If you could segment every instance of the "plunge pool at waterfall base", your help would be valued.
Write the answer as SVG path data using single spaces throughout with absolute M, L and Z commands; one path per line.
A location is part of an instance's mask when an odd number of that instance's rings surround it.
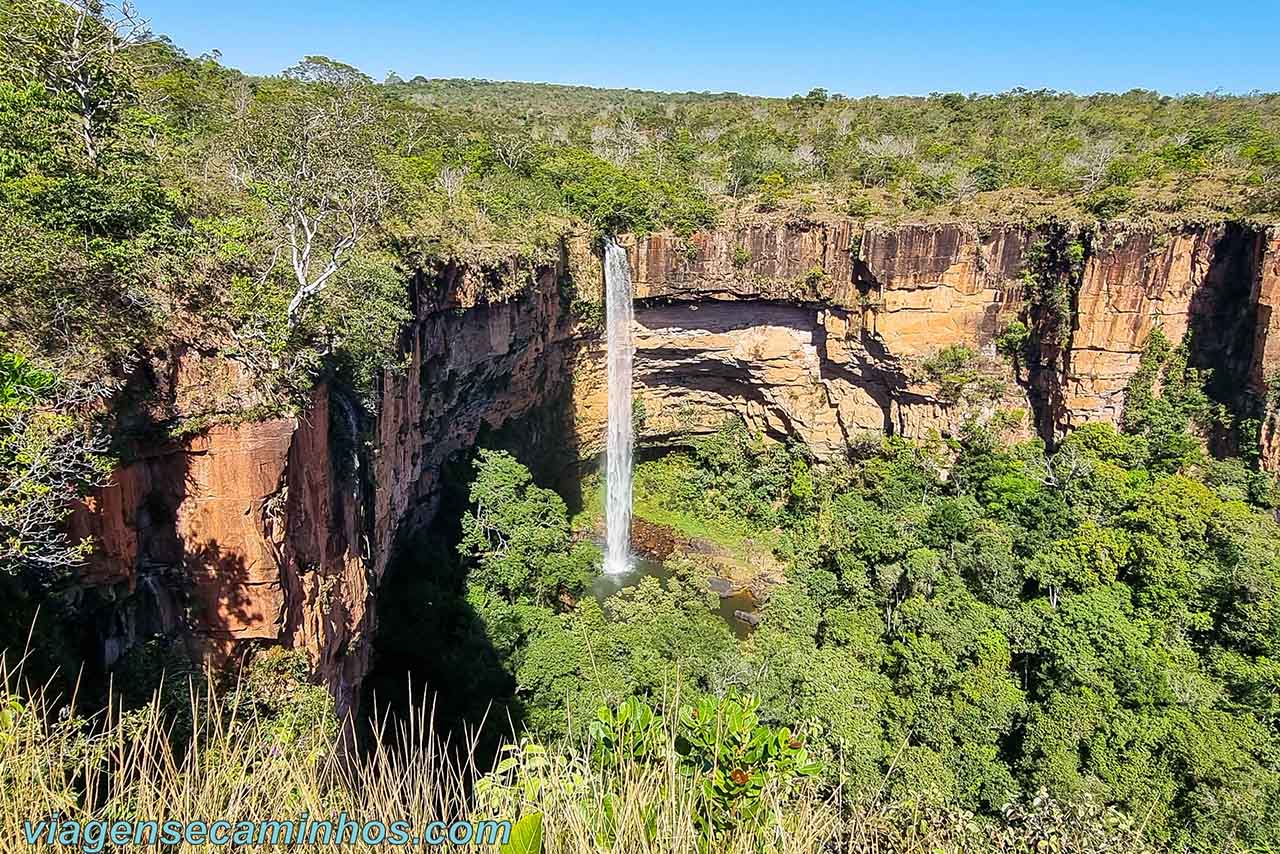
M 662 562 L 634 556 L 627 571 L 618 573 L 601 573 L 592 583 L 592 594 L 601 605 L 622 590 L 636 586 L 645 577 L 656 578 L 664 589 L 672 573 Z M 739 640 L 747 638 L 754 629 L 752 625 L 736 616 L 736 612 L 757 613 L 757 605 L 748 591 L 732 589 L 728 582 L 723 579 L 713 578 L 711 589 L 719 595 L 718 614 Z

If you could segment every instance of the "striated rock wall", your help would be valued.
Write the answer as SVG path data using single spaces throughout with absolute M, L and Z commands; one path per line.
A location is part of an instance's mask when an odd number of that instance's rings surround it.
M 822 457 L 836 455 L 856 432 L 871 430 L 910 436 L 954 432 L 965 417 L 991 418 L 1003 410 L 1016 433 L 1031 432 L 1031 400 L 1018 383 L 1013 364 L 995 358 L 993 339 L 1022 306 L 1021 262 L 1033 234 L 1015 227 L 984 234 L 954 226 L 863 231 L 850 222 L 796 225 L 754 224 L 681 240 L 661 234 L 627 242 L 637 300 L 636 372 L 646 416 L 641 439 L 662 444 L 682 435 L 714 429 L 729 413 L 742 416 L 759 430 L 801 438 Z M 962 400 L 951 399 L 921 367 L 930 356 L 951 345 L 966 345 L 981 355 L 975 369 L 986 380 L 980 392 L 966 391 Z M 588 388 L 578 409 L 604 417 L 599 389 Z
M 484 302 L 469 272 L 455 267 L 445 270 L 438 281 L 416 288 L 417 319 L 406 333 L 408 366 L 402 375 L 387 376 L 377 419 L 373 471 L 376 488 L 374 503 L 371 571 L 376 579 L 384 571 L 400 530 L 427 524 L 439 505 L 443 465 L 453 456 L 472 450 L 480 436 L 495 433 L 511 422 L 521 422 L 524 430 L 511 440 L 526 461 L 543 470 L 571 464 L 578 459 L 577 436 L 572 427 L 570 390 L 574 384 L 579 331 L 571 316 L 559 282 L 566 269 L 563 261 L 538 269 L 517 298 L 495 303 Z
M 1253 340 L 1257 319 L 1253 290 L 1264 240 L 1261 234 L 1222 224 L 1174 233 L 1122 235 L 1103 232 L 1095 238 L 1079 287 L 1071 339 L 1062 380 L 1065 391 L 1065 411 L 1059 414 L 1061 430 L 1091 420 L 1117 421 L 1122 413 L 1125 384 L 1137 369 L 1144 342 L 1157 326 L 1175 344 L 1190 334 L 1192 349 L 1203 365 L 1212 366 L 1241 391 L 1253 367 Z
M 351 633 L 365 620 L 369 596 L 361 553 L 361 504 L 354 481 L 334 467 L 329 390 L 321 385 L 303 417 L 214 426 L 187 440 L 142 447 L 73 517 L 73 532 L 93 539 L 96 546 L 81 577 L 85 585 L 107 590 L 120 604 L 101 631 L 104 667 L 132 644 L 160 634 L 186 643 L 193 653 L 217 662 L 228 660 L 245 641 L 283 642 L 306 650 L 343 700 L 349 701 L 363 668 L 361 659 L 346 660 Z
M 1008 367 L 992 359 L 983 362 L 998 387 L 993 395 L 969 398 L 954 405 L 941 399 L 936 383 L 913 374 L 911 364 L 875 348 L 860 315 L 843 309 L 756 301 L 730 303 L 712 301 L 640 306 L 636 311 L 635 368 L 643 444 L 668 445 L 716 429 L 730 416 L 741 417 L 758 430 L 803 441 L 821 458 L 838 456 L 858 432 L 871 431 L 922 437 L 932 428 L 947 435 L 957 430 L 964 415 L 992 416 L 999 410 L 1028 412 L 1027 395 L 1012 381 Z M 605 382 L 584 369 L 595 381 L 575 387 L 581 443 L 594 451 L 606 416 Z M 1022 415 L 1022 432 L 1030 430 L 1029 419 Z M 594 347 L 585 355 L 589 360 L 600 357 Z
M 638 313 L 637 367 L 647 403 L 686 402 L 709 375 L 738 381 L 721 383 L 720 400 L 698 394 L 703 410 L 736 410 L 763 428 L 794 430 L 819 449 L 836 448 L 852 429 L 881 429 L 907 436 L 949 431 L 974 409 L 946 401 L 920 368 L 925 359 L 950 345 L 966 345 L 988 357 L 981 370 L 1008 382 L 1004 394 L 990 395 L 975 414 L 1026 407 L 1033 412 L 1040 433 L 1051 439 L 1088 420 L 1119 421 L 1125 389 L 1151 331 L 1159 326 L 1174 343 L 1188 337 L 1195 366 L 1214 368 L 1216 397 L 1244 412 L 1280 365 L 1280 283 L 1280 237 L 1237 224 L 1210 224 L 1168 233 L 1104 231 L 1079 237 L 1086 246 L 1082 269 L 1072 288 L 1065 338 L 1046 365 L 1015 365 L 995 358 L 994 339 L 1011 319 L 1036 320 L 1023 277 L 1029 248 L 1049 235 L 1016 225 L 975 230 L 956 225 L 910 225 L 860 230 L 849 222 L 792 224 L 754 224 L 685 239 L 659 234 L 629 242 L 637 297 L 647 304 L 724 302 L 749 303 L 715 315 L 699 339 L 692 315 Z M 789 314 L 790 348 L 778 325 L 762 319 L 770 304 L 806 308 L 811 319 Z M 755 362 L 750 345 L 725 348 L 726 340 L 765 342 L 771 359 Z M 657 358 L 653 372 L 644 373 L 647 349 Z M 792 389 L 787 402 L 769 389 Z M 1276 445 L 1274 424 L 1263 444 Z M 677 346 L 662 342 L 664 328 Z
M 1265 400 L 1261 438 L 1263 466 L 1272 471 L 1280 471 L 1280 229 L 1272 228 L 1265 234 L 1258 264 L 1258 273 L 1251 299 L 1256 306 L 1256 319 L 1248 384 Z
M 1045 236 L 1022 226 L 977 230 L 954 225 L 863 228 L 852 223 L 750 224 L 683 239 L 666 234 L 626 239 L 636 291 L 636 379 L 644 442 L 667 445 L 716 428 L 728 414 L 738 414 L 763 431 L 800 438 L 822 456 L 835 456 L 859 430 L 913 436 L 954 432 L 964 417 L 1001 418 L 1005 429 L 1054 437 L 1086 419 L 1117 419 L 1144 340 L 1158 323 L 1174 341 L 1189 333 L 1197 364 L 1216 368 L 1219 398 L 1243 402 L 1280 368 L 1280 236 L 1233 225 L 1204 226 L 1164 235 L 1106 233 L 1094 236 L 1072 287 L 1069 330 L 1051 362 L 1017 365 L 995 353 L 994 339 L 1011 319 L 1032 317 L 1023 276 L 1028 249 Z M 83 580 L 139 605 L 121 608 L 107 639 L 107 664 L 132 639 L 155 631 L 183 637 L 207 655 L 230 656 L 241 642 L 276 642 L 303 648 L 346 708 L 369 669 L 376 618 L 372 601 L 398 543 L 437 513 L 449 464 L 483 441 L 511 447 L 547 480 L 600 452 L 607 400 L 601 330 L 573 317 L 571 298 L 601 293 L 601 270 L 588 241 L 568 241 L 558 260 L 519 274 L 519 287 L 500 286 L 482 274 L 453 266 L 417 277 L 413 290 L 416 319 L 403 336 L 408 368 L 385 378 L 377 417 L 362 443 L 355 411 L 321 387 L 304 417 L 210 428 L 187 441 L 139 449 L 133 461 L 76 517 L 77 530 L 100 543 Z M 928 358 L 956 343 L 977 351 L 976 383 L 957 398 L 923 369 Z M 1277 416 L 1264 429 L 1264 449 L 1271 467 L 1280 466 Z M 179 397 L 194 369 L 174 373 L 172 397 Z

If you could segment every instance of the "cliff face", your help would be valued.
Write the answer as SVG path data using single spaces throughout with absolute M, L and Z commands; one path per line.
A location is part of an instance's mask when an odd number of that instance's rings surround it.
M 758 429 L 801 438 L 822 457 L 836 455 L 856 432 L 872 430 L 908 436 L 953 432 L 965 416 L 989 419 L 1003 410 L 1007 426 L 1023 435 L 1031 430 L 1030 401 L 1011 365 L 996 358 L 993 338 L 1021 306 L 1020 262 L 1032 235 L 1013 229 L 982 237 L 951 226 L 862 233 L 849 223 L 799 227 L 760 225 L 696 236 L 685 242 L 661 234 L 628 243 L 637 307 L 636 372 L 645 414 L 643 438 L 660 444 L 684 433 L 714 429 L 731 413 L 744 417 Z M 944 390 L 923 364 L 940 350 L 957 343 L 972 347 L 979 357 L 972 369 L 981 381 L 959 394 Z M 600 401 L 587 401 L 579 408 L 603 415 Z
M 1143 345 L 1157 326 L 1173 341 L 1189 340 L 1194 365 L 1214 369 L 1214 394 L 1227 404 L 1245 408 L 1280 365 L 1280 314 L 1272 309 L 1280 295 L 1280 237 L 1225 223 L 1159 234 L 1104 231 L 1085 240 L 1081 271 L 1073 282 L 1062 340 L 1043 365 L 1024 365 L 996 358 L 995 339 L 1010 320 L 1038 314 L 1025 300 L 1028 250 L 1052 236 L 1016 226 L 980 232 L 956 226 L 914 226 L 858 231 L 849 222 L 800 226 L 755 225 L 682 240 L 659 234 L 629 243 L 638 300 L 637 372 L 648 415 L 696 403 L 702 411 L 737 411 L 763 428 L 798 434 L 820 452 L 836 450 L 856 430 L 881 429 L 909 437 L 954 430 L 960 418 L 1026 410 L 1040 433 L 1052 441 L 1080 422 L 1120 419 L 1125 386 L 1137 368 Z M 940 349 L 959 344 L 982 354 L 983 395 L 955 401 L 923 367 Z M 1265 443 L 1273 462 L 1277 455 L 1273 424 Z M 667 429 L 658 425 L 654 439 L 664 439 Z
M 1269 471 L 1280 471 L 1280 401 L 1275 399 L 1280 397 L 1280 232 L 1273 230 L 1268 236 L 1262 251 L 1252 299 L 1256 306 L 1256 319 L 1249 385 L 1269 401 L 1261 432 L 1262 462 Z
M 1256 290 L 1268 244 L 1267 236 L 1234 226 L 1216 225 L 1172 234 L 1115 235 L 1104 232 L 1097 237 L 1080 283 L 1073 330 L 1062 379 L 1065 397 L 1064 411 L 1055 414 L 1059 430 L 1090 420 L 1117 420 L 1122 412 L 1124 388 L 1137 367 L 1144 342 L 1157 326 L 1175 343 L 1188 335 L 1194 359 L 1218 372 L 1224 399 L 1239 398 L 1247 391 L 1251 378 L 1263 374 L 1266 364 L 1278 364 L 1261 350 L 1255 355 L 1255 333 L 1264 336 L 1270 321 L 1259 316 Z
M 547 467 L 567 468 L 577 460 L 568 406 L 575 339 L 558 283 L 565 267 L 559 263 L 536 271 L 518 298 L 492 304 L 481 302 L 488 283 L 462 269 L 450 268 L 414 287 L 417 320 L 405 333 L 408 368 L 385 378 L 381 407 L 367 441 L 353 407 L 322 385 L 301 417 L 213 427 L 186 441 L 139 445 L 130 462 L 74 516 L 75 533 L 99 544 L 82 574 L 84 584 L 104 590 L 119 603 L 101 632 L 104 663 L 108 668 L 128 645 L 157 634 L 183 640 L 195 653 L 222 662 L 234 655 L 243 642 L 276 642 L 305 650 L 343 708 L 350 708 L 370 663 L 374 627 L 373 596 L 400 535 L 428 523 L 438 507 L 444 463 L 470 450 L 482 436 L 505 440 L 527 458 L 543 453 Z M 170 411 L 191 394 L 178 383 L 165 386 Z M 501 437 L 504 426 L 519 422 L 520 429 Z
M 994 341 L 1010 320 L 1034 315 L 1023 278 L 1029 249 L 1046 236 L 1017 226 L 980 232 L 956 226 L 907 226 L 862 230 L 850 224 L 750 225 L 681 240 L 666 234 L 626 240 L 636 295 L 636 384 L 642 415 L 641 441 L 661 446 L 713 429 L 734 413 L 760 429 L 804 440 L 821 456 L 834 456 L 861 430 L 911 436 L 954 432 L 964 418 L 994 419 L 1008 432 L 1053 438 L 1085 420 L 1117 418 L 1144 342 L 1157 323 L 1173 341 L 1189 335 L 1195 364 L 1215 367 L 1218 398 L 1243 404 L 1280 366 L 1280 236 L 1223 224 L 1162 235 L 1104 233 L 1094 236 L 1070 285 L 1069 316 L 1050 358 L 1028 365 L 997 355 Z M 405 331 L 406 370 L 385 378 L 379 411 L 363 443 L 351 407 L 321 387 L 304 417 L 212 428 L 185 442 L 142 448 L 77 518 L 77 529 L 100 543 L 83 580 L 116 592 L 122 602 L 104 643 L 107 663 L 131 640 L 157 632 L 183 637 L 199 652 L 225 658 L 243 641 L 284 643 L 305 649 L 345 708 L 369 669 L 376 618 L 371 602 L 399 542 L 437 513 L 449 464 L 481 442 L 511 447 L 547 481 L 600 452 L 607 398 L 601 331 L 573 318 L 566 281 L 582 296 L 601 293 L 601 268 L 588 242 L 568 241 L 559 261 L 525 273 L 514 297 L 497 299 L 493 280 L 454 266 L 418 278 L 413 291 L 416 321 Z M 960 343 L 978 355 L 960 386 L 926 365 L 939 350 Z M 1271 415 L 1262 439 L 1270 466 L 1280 466 L 1277 416 Z
M 525 460 L 544 470 L 568 466 L 579 458 L 569 407 L 579 338 L 559 283 L 566 270 L 563 262 L 536 269 L 518 298 L 496 303 L 482 302 L 480 286 L 468 271 L 450 267 L 436 280 L 416 289 L 417 320 L 406 333 L 408 366 L 402 375 L 387 376 L 377 419 L 373 468 L 375 484 L 371 571 L 376 579 L 385 569 L 399 533 L 429 523 L 440 502 L 442 468 L 453 456 L 469 452 L 482 435 L 491 436 L 516 423 L 518 436 L 503 437 Z
M 103 630 L 103 664 L 108 667 L 131 644 L 158 634 L 180 639 L 196 654 L 217 662 L 229 659 L 243 641 L 277 641 L 305 649 L 338 693 L 348 695 L 361 674 L 361 660 L 347 660 L 351 633 L 365 621 L 369 593 L 360 550 L 361 505 L 353 479 L 338 474 L 333 455 L 329 389 L 319 387 L 303 417 L 213 427 L 186 441 L 146 446 L 73 516 L 74 533 L 92 538 L 97 546 L 81 576 L 84 584 L 109 591 L 121 604 Z

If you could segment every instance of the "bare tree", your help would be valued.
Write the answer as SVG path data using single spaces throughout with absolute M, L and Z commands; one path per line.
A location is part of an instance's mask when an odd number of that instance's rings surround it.
M 915 138 L 907 137 L 900 137 L 888 134 L 883 134 L 877 140 L 861 139 L 858 143 L 859 151 L 871 157 L 882 159 L 901 158 L 909 158 L 915 155 L 917 144 Z
M 964 171 L 955 176 L 952 184 L 956 197 L 960 200 L 964 201 L 972 198 L 978 191 L 979 187 L 977 177 L 970 171 Z
M 604 158 L 612 160 L 613 139 L 614 133 L 612 129 L 604 126 L 596 126 L 592 128 L 591 137 L 591 145 L 593 153 Z
M 796 164 L 803 168 L 812 170 L 818 168 L 821 163 L 821 158 L 812 144 L 804 143 L 795 148 L 793 152 L 793 158 Z
M 618 119 L 616 127 L 600 126 L 593 127 L 591 136 L 593 153 L 619 166 L 626 164 L 640 151 L 650 145 L 649 139 L 640 129 L 634 117 L 626 114 Z
M 468 170 L 465 166 L 443 166 L 438 175 L 436 181 L 437 186 L 444 191 L 451 207 L 456 203 L 465 184 L 466 175 Z
M 92 0 L 12 0 L 0 15 L 0 65 L 20 77 L 41 82 L 54 92 L 69 96 L 74 104 L 86 156 L 94 164 L 100 157 L 105 130 L 137 96 L 127 83 L 130 73 L 127 49 L 150 38 L 146 23 L 126 0 L 118 5 Z
M 1029 461 L 1029 467 L 1035 478 L 1045 486 L 1058 491 L 1064 491 L 1068 489 L 1080 479 L 1088 477 L 1094 470 L 1093 461 L 1080 451 L 1077 446 L 1068 443 L 1063 445 L 1051 456 L 1039 455 Z
M 855 118 L 851 110 L 843 110 L 837 115 L 836 122 L 836 127 L 840 136 L 847 136 L 851 131 Z
M 233 176 L 267 204 L 274 220 L 277 256 L 286 249 L 297 288 L 288 306 L 289 321 L 295 322 L 305 302 L 324 288 L 347 261 L 356 245 L 379 225 L 393 195 L 393 183 L 377 157 L 384 146 L 386 124 L 375 96 L 363 87 L 350 87 L 331 95 L 299 94 L 285 103 L 252 110 L 241 125 L 233 158 Z
M 234 83 L 232 88 L 233 116 L 238 120 L 243 120 L 248 114 L 253 102 L 253 88 L 247 80 L 239 79 Z
M 719 140 L 724 133 L 724 128 L 712 126 L 704 128 L 698 132 L 698 139 L 702 142 L 708 144 L 713 144 Z
M 421 108 L 407 103 L 399 103 L 392 113 L 392 117 L 401 153 L 407 157 L 412 157 L 432 130 L 433 124 L 429 113 Z
M 527 158 L 531 148 L 531 140 L 527 135 L 519 131 L 509 131 L 496 134 L 493 140 L 494 150 L 499 159 L 510 171 L 517 171 Z
M 1109 166 L 1119 153 L 1119 147 L 1113 140 L 1103 140 L 1088 144 L 1084 149 L 1066 156 L 1065 165 L 1081 181 L 1084 190 L 1091 191 L 1099 186 L 1106 177 Z

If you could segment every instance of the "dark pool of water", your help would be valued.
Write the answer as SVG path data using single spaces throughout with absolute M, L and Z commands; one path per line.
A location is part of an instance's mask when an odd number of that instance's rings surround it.
M 646 577 L 656 578 L 665 587 L 671 573 L 662 562 L 640 558 L 635 558 L 629 571 L 625 573 L 598 575 L 592 585 L 592 593 L 601 604 L 621 590 L 634 586 Z M 745 639 L 751 632 L 753 627 L 734 616 L 737 610 L 752 612 L 756 610 L 755 603 L 747 592 L 737 592 L 719 598 L 718 613 L 738 639 Z

